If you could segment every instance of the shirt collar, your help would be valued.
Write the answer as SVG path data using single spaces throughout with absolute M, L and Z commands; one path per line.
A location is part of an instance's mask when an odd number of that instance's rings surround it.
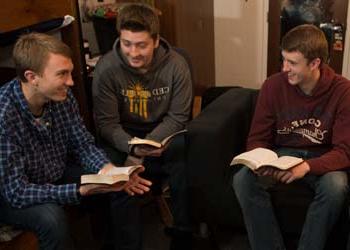
M 28 102 L 25 97 L 21 86 L 21 81 L 18 79 L 15 80 L 14 89 L 14 94 L 18 102 L 18 104 L 20 108 L 28 119 L 29 119 L 33 122 L 35 122 L 36 119 L 32 113 L 29 108 Z M 43 111 L 43 115 L 44 117 L 47 112 L 46 109 L 51 109 L 51 102 L 49 102 L 47 106 L 46 104 Z

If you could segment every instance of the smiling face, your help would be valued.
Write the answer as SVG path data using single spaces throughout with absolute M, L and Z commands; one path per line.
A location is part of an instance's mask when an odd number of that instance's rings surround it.
M 283 72 L 288 72 L 288 80 L 289 84 L 293 85 L 297 85 L 303 90 L 312 90 L 316 84 L 318 80 L 319 74 L 319 66 L 321 62 L 319 58 L 314 59 L 310 63 L 303 55 L 303 54 L 298 51 L 294 51 L 290 52 L 284 50 L 282 51 L 283 61 Z
M 134 32 L 127 30 L 121 30 L 120 35 L 120 45 L 121 51 L 126 58 L 130 66 L 137 69 L 142 70 L 147 70 L 153 58 L 154 51 L 159 45 L 159 39 L 154 40 L 151 36 L 149 32 L 144 31 L 138 32 Z
M 35 74 L 35 79 L 34 79 L 37 97 L 42 99 L 43 102 L 47 102 L 48 100 L 57 101 L 64 101 L 67 97 L 68 88 L 74 85 L 71 74 L 73 69 L 73 65 L 71 59 L 61 55 L 57 54 L 49 53 L 46 65 L 43 70 L 42 74 Z

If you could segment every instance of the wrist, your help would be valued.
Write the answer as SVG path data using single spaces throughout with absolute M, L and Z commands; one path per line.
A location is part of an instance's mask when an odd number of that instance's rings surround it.
M 129 155 L 136 156 L 135 153 L 135 147 L 137 146 L 133 145 L 130 145 L 129 148 Z
M 81 186 L 82 185 L 78 184 L 76 186 L 76 194 L 78 199 L 80 200 L 82 198 L 81 191 Z
M 306 162 L 304 162 L 306 167 L 305 167 L 306 169 L 306 173 L 309 173 L 311 170 L 310 165 Z

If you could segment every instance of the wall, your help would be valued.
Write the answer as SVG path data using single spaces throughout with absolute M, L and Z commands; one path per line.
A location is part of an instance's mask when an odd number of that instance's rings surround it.
M 342 71 L 342 75 L 349 79 L 350 79 L 350 37 L 349 33 L 350 17 L 350 4 L 348 4 L 347 14 L 348 12 L 347 19 L 347 25 L 346 23 L 347 28 L 345 38 L 344 51 L 343 64 Z
M 215 54 L 216 86 L 237 85 L 254 88 L 259 88 L 266 76 L 267 40 L 267 18 L 268 0 L 261 0 L 257 1 L 253 0 L 214 0 L 214 19 L 215 41 Z

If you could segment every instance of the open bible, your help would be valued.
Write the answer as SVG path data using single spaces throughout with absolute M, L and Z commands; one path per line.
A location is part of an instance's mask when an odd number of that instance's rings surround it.
M 103 184 L 112 185 L 118 182 L 126 182 L 129 180 L 129 176 L 137 169 L 143 166 L 139 165 L 133 165 L 135 166 L 121 167 L 115 167 L 110 170 L 107 174 L 92 174 L 82 175 L 81 178 L 81 184 Z
M 237 165 L 242 164 L 248 167 L 253 170 L 257 170 L 261 167 L 266 166 L 275 167 L 282 170 L 285 170 L 295 166 L 303 162 L 303 159 L 301 158 L 290 156 L 284 156 L 280 157 L 273 151 L 269 149 L 263 148 L 257 148 L 250 151 L 245 152 L 234 157 L 230 165 Z
M 180 134 L 187 132 L 187 129 L 183 129 L 172 134 L 165 138 L 160 142 L 149 139 L 143 139 L 136 137 L 134 137 L 129 141 L 128 142 L 129 145 L 145 145 L 152 146 L 156 148 L 161 148 L 168 144 L 174 137 Z

